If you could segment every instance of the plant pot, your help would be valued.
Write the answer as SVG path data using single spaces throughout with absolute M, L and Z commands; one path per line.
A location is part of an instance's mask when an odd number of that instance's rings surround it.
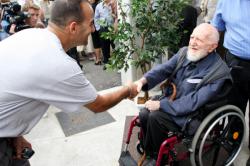
M 144 104 L 148 99 L 149 101 L 149 95 L 148 91 L 145 91 L 144 96 L 142 97 L 138 97 L 137 100 L 137 104 Z

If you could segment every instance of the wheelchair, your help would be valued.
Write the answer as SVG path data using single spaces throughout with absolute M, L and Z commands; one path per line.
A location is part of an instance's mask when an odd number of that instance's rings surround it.
M 220 101 L 209 103 L 190 116 L 185 126 L 181 128 L 176 125 L 176 129 L 174 131 L 170 131 L 167 138 L 162 142 L 155 165 L 160 166 L 164 165 L 175 166 L 179 161 L 183 161 L 189 158 L 191 166 L 230 166 L 238 155 L 242 147 L 246 131 L 245 121 L 243 112 L 237 107 L 232 105 L 228 105 L 225 100 L 220 100 Z M 130 140 L 134 127 L 140 127 L 139 116 L 135 116 L 132 120 L 130 124 L 124 150 L 123 151 L 119 160 L 120 165 L 129 166 L 137 165 L 133 159 L 129 159 L 131 156 L 128 150 Z M 142 140 L 143 138 L 142 130 L 138 134 L 139 141 L 136 146 L 137 152 L 142 155 L 144 152 Z M 179 153 L 176 149 L 176 144 L 180 144 L 186 147 L 186 151 Z M 201 122 L 194 124 L 198 127 L 193 131 L 189 132 L 189 129 L 195 122 Z

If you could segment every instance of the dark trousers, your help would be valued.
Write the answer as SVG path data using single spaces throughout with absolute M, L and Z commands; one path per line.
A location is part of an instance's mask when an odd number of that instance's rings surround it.
M 245 113 L 246 107 L 248 102 L 250 98 L 250 60 L 245 60 L 238 58 L 234 55 L 232 54 L 228 51 L 226 54 L 225 59 L 225 61 L 232 70 L 231 75 L 232 73 L 233 81 L 233 87 L 229 95 L 229 103 L 237 106 Z M 249 144 L 249 148 L 250 150 L 250 146 Z M 250 137 L 249 140 L 250 142 Z
M 0 166 L 30 166 L 30 164 L 28 160 L 23 160 L 13 159 L 13 155 L 14 151 L 11 145 L 11 143 L 10 139 L 4 138 L 0 138 Z
M 109 40 L 111 39 L 106 39 L 102 37 L 100 37 L 100 42 L 101 40 L 101 46 L 103 57 L 103 62 L 104 64 L 108 63 L 110 56 L 110 47 L 111 45 L 113 49 L 114 48 L 114 44 L 113 41 Z M 99 31 L 100 36 L 102 36 L 100 35 L 104 32 L 108 32 L 108 28 L 101 28 Z
M 143 135 L 143 141 L 144 149 L 147 155 L 152 157 L 156 159 L 160 148 L 161 143 L 168 137 L 168 132 L 171 131 L 176 130 L 177 126 L 176 125 L 170 118 L 168 114 L 162 111 L 158 111 L 150 112 L 146 109 L 142 109 L 139 114 L 139 118 Z
M 110 44 L 111 44 L 110 40 L 106 39 L 105 39 L 101 37 L 101 45 L 103 56 L 103 62 L 104 64 L 108 63 L 110 56 Z
M 78 54 L 77 49 L 78 48 L 74 47 L 70 49 L 66 52 L 71 58 L 75 59 L 80 68 L 82 68 L 82 65 L 80 63 L 80 58 Z

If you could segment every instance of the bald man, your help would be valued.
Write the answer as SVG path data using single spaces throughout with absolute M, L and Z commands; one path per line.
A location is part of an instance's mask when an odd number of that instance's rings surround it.
M 136 81 L 138 91 L 143 90 L 149 90 L 166 79 L 170 78 L 177 88 L 176 98 L 171 102 L 167 97 L 168 92 L 166 91 L 164 96 L 155 100 L 150 100 L 145 103 L 145 109 L 141 110 L 139 116 L 144 136 L 144 146 L 146 155 L 152 158 L 152 162 L 157 159 L 157 154 L 161 144 L 167 137 L 167 131 L 177 128 L 182 128 L 186 122 L 189 114 L 197 110 L 202 106 L 207 103 L 219 93 L 221 88 L 226 80 L 231 80 L 230 72 L 228 67 L 223 61 L 218 54 L 214 51 L 218 44 L 219 38 L 218 32 L 214 27 L 207 23 L 203 23 L 195 28 L 192 34 L 191 34 L 188 48 L 183 48 L 168 61 L 154 68 L 145 74 L 140 80 Z M 196 85 L 200 83 L 205 76 L 213 69 L 217 62 L 219 67 L 217 71 L 223 73 L 220 77 L 196 89 Z M 183 55 L 184 59 L 175 74 L 171 76 L 177 65 L 178 60 L 181 55 Z

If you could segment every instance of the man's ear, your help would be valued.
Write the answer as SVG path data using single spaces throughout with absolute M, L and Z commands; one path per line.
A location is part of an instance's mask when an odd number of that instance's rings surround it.
M 211 44 L 209 49 L 208 52 L 211 53 L 212 52 L 217 48 L 218 44 Z
M 75 34 L 77 31 L 77 23 L 75 22 L 71 22 L 69 25 L 69 31 L 71 34 Z

